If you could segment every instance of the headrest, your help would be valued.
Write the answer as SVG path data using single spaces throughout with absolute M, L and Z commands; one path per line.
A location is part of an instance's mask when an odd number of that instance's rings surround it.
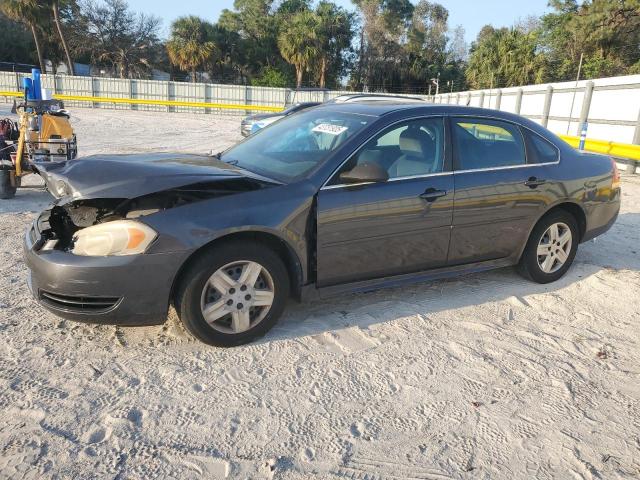
M 428 133 L 416 128 L 410 128 L 400 133 L 399 144 L 400 148 L 403 154 L 407 155 L 422 156 L 426 154 L 433 155 L 435 148 L 435 143 Z

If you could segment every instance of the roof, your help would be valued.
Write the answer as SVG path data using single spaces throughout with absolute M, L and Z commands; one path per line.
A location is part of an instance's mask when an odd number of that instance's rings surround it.
M 396 100 L 391 101 L 373 101 L 350 103 L 324 103 L 314 108 L 329 109 L 342 112 L 379 117 L 400 111 L 413 112 L 417 115 L 468 115 L 489 116 L 501 119 L 513 121 L 526 125 L 537 130 L 541 127 L 538 124 L 521 116 L 508 112 L 491 109 L 475 107 L 470 107 L 459 105 L 424 103 L 421 102 Z

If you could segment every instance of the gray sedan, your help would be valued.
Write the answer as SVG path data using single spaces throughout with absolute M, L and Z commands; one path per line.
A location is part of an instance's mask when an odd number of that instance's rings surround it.
M 567 272 L 580 244 L 607 231 L 615 221 L 620 207 L 620 179 L 614 161 L 609 157 L 579 152 L 539 125 L 515 115 L 491 110 L 400 102 L 329 103 L 278 121 L 216 157 L 163 154 L 100 156 L 37 167 L 57 201 L 41 214 L 25 234 L 25 254 L 32 293 L 41 304 L 59 316 L 82 321 L 126 325 L 163 323 L 172 303 L 187 329 L 203 342 L 223 346 L 240 345 L 266 333 L 277 322 L 289 298 L 305 299 L 378 288 L 515 265 L 526 278 L 543 283 L 555 281 Z

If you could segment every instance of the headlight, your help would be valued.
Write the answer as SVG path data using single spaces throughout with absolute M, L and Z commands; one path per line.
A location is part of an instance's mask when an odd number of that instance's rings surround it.
M 60 198 L 68 194 L 67 184 L 62 180 L 57 180 L 53 186 L 54 190 L 55 188 L 54 196 Z
M 115 256 L 139 254 L 144 252 L 151 243 L 157 236 L 156 232 L 146 225 L 136 221 L 126 220 L 119 220 L 88 227 L 78 231 L 73 237 L 74 243 L 72 254 L 87 256 Z

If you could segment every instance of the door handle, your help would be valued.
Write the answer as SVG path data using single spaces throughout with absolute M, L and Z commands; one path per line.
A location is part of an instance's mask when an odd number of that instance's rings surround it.
M 531 176 L 528 180 L 524 182 L 524 186 L 525 185 L 533 189 L 533 188 L 537 188 L 537 187 L 546 183 L 546 179 L 539 179 L 536 177 Z
M 425 192 L 419 195 L 420 197 L 421 198 L 429 202 L 433 202 L 434 201 L 438 198 L 445 196 L 447 193 L 447 191 L 433 188 L 428 188 Z

